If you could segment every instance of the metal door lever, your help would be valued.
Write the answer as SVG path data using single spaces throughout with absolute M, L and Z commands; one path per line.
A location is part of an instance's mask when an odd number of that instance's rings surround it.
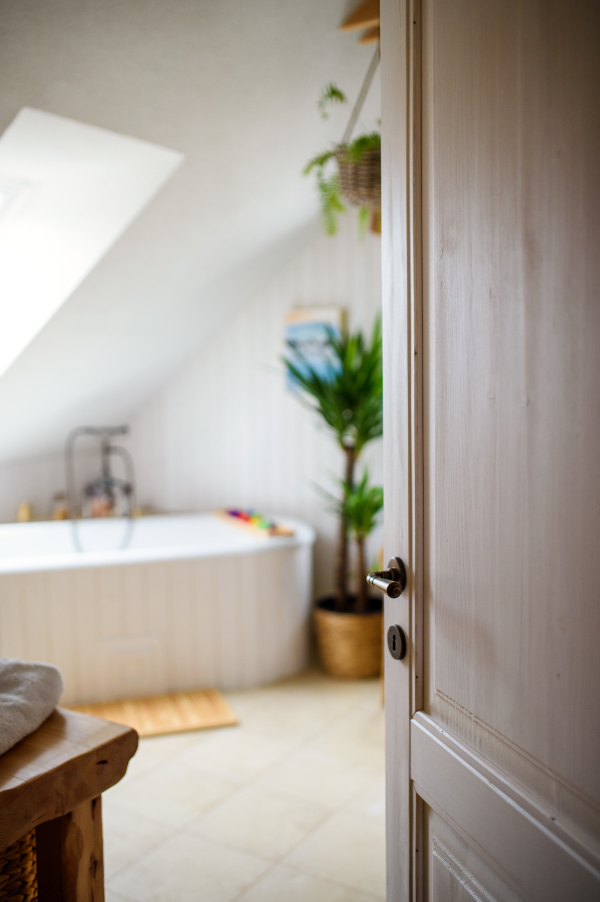
M 404 590 L 407 580 L 405 567 L 402 560 L 398 557 L 394 557 L 389 561 L 387 570 L 371 572 L 366 578 L 367 582 L 392 598 L 396 598 L 400 596 Z

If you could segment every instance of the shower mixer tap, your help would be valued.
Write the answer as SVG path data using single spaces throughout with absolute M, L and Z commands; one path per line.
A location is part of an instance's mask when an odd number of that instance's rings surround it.
M 83 513 L 85 506 L 90 517 L 107 517 L 117 513 L 132 520 L 135 504 L 133 460 L 126 448 L 113 444 L 114 437 L 128 434 L 129 430 L 127 425 L 112 427 L 78 427 L 71 432 L 67 440 L 65 454 L 68 505 L 74 529 L 74 541 L 77 549 L 81 550 L 76 527 L 78 509 Z M 100 475 L 84 486 L 80 505 L 75 482 L 74 453 L 76 440 L 82 436 L 91 436 L 99 439 L 101 460 Z M 115 456 L 121 457 L 125 470 L 125 480 L 114 476 L 111 469 L 111 459 Z M 119 493 L 123 498 L 125 510 L 117 510 L 117 504 Z M 131 529 L 128 528 L 122 547 L 126 547 L 131 537 Z

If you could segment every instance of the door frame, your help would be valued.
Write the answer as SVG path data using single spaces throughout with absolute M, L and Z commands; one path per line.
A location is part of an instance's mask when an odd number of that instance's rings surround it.
M 386 559 L 399 554 L 407 568 L 407 587 L 399 599 L 386 598 L 384 620 L 386 632 L 390 625 L 399 624 L 407 635 L 408 655 L 400 662 L 385 654 L 387 851 L 387 902 L 407 902 L 420 897 L 422 890 L 422 819 L 418 800 L 410 776 L 410 718 L 423 706 L 423 414 L 422 295 L 423 271 L 421 165 L 422 29 L 420 0 L 381 0 L 382 172 L 382 244 L 384 392 L 384 423 L 385 547 Z

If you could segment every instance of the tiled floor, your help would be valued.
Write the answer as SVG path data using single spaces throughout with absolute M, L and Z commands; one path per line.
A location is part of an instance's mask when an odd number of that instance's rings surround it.
M 327 902 L 375 902 L 384 898 L 384 789 L 383 715 L 378 681 L 339 682 L 312 671 L 289 681 L 250 691 L 226 693 L 242 724 L 236 727 L 143 740 L 124 780 L 104 795 L 103 806 L 107 902 Z

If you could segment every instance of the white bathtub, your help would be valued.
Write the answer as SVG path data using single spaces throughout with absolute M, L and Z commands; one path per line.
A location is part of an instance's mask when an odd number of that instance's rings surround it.
M 122 519 L 81 522 L 79 532 L 83 553 L 74 552 L 70 522 L 54 522 L 0 525 L 0 656 L 52 662 L 61 669 L 67 686 L 61 702 L 71 704 L 198 687 L 232 688 L 253 685 L 290 675 L 306 666 L 308 625 L 311 598 L 313 529 L 287 517 L 284 522 L 294 528 L 294 537 L 255 537 L 209 513 L 145 517 L 135 520 L 129 548 L 117 551 L 128 523 Z

